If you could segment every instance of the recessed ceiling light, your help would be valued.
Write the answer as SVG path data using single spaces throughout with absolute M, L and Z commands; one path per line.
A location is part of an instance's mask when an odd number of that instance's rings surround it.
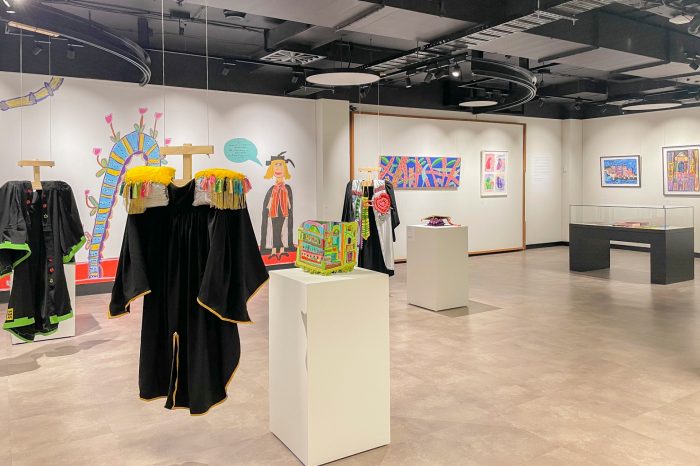
M 488 99 L 482 99 L 480 100 L 472 100 L 466 101 L 459 103 L 459 106 L 464 107 L 485 107 L 497 105 L 498 103 L 497 101 Z
M 237 21 L 241 21 L 245 20 L 247 14 L 245 12 L 230 10 L 225 9 L 223 12 L 224 16 L 228 19 L 234 20 Z
M 670 18 L 669 20 L 672 24 L 681 25 L 689 24 L 693 19 L 694 17 L 693 15 L 687 14 L 683 13 L 685 14 L 680 14 Z
M 647 102 L 641 101 L 643 102 L 629 104 L 622 107 L 622 110 L 629 111 L 639 111 L 660 110 L 676 108 L 682 106 L 681 102 L 668 100 L 670 101 Z
M 344 70 L 333 70 L 317 72 L 306 77 L 306 81 L 311 84 L 327 86 L 360 86 L 374 83 L 380 80 L 380 76 L 377 74 L 368 70 L 359 70 L 348 69 Z

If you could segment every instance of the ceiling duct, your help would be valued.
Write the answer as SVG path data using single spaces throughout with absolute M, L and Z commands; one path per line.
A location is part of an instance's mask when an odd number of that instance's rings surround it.
M 465 32 L 454 34 L 430 43 L 422 47 L 412 50 L 392 59 L 367 65 L 368 68 L 383 75 L 391 74 L 411 65 L 427 60 L 434 59 L 440 56 L 464 53 L 469 49 L 479 49 L 479 45 L 509 35 L 530 30 L 560 20 L 574 20 L 580 14 L 614 3 L 614 0 L 571 0 L 546 10 L 537 10 L 527 15 L 511 19 L 505 22 L 493 25 L 486 25 Z

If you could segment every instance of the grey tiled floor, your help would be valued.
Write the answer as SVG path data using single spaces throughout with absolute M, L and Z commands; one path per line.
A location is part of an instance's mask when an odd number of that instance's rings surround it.
M 700 326 L 699 285 L 693 282 L 666 286 L 648 284 L 648 254 L 613 250 L 613 269 L 608 273 L 570 274 L 566 247 L 470 258 L 472 307 L 438 314 L 405 304 L 405 266 L 400 264 L 391 284 L 392 410 L 392 445 L 336 462 L 340 465 L 435 465 L 490 464 L 503 465 L 700 464 Z M 157 464 L 162 465 L 295 465 L 297 459 L 268 431 L 267 360 L 267 291 L 262 291 L 252 302 L 251 313 L 257 324 L 241 328 L 244 356 L 226 401 L 206 416 L 190 417 L 186 411 L 166 411 L 161 400 L 145 403 L 137 395 L 140 313 L 116 320 L 106 320 L 107 295 L 78 298 L 78 338 L 13 347 L 4 331 L 0 341 L 0 464 L 35 465 Z

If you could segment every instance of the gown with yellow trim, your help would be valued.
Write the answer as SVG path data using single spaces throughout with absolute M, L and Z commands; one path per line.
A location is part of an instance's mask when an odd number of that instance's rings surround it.
M 268 275 L 257 248 L 257 242 L 245 203 L 245 193 L 249 186 L 246 179 L 239 175 L 226 178 L 220 173 L 197 173 L 196 179 L 181 188 L 169 183 L 166 187 L 167 200 L 155 208 L 153 202 L 135 202 L 135 198 L 158 190 L 144 187 L 147 183 L 142 181 L 122 188 L 129 205 L 138 206 L 128 218 L 109 310 L 110 318 L 128 313 L 130 302 L 144 295 L 139 376 L 140 397 L 146 399 L 166 397 L 165 408 L 189 408 L 191 414 L 202 414 L 226 398 L 226 388 L 238 365 L 241 351 L 237 323 L 252 323 L 247 311 L 247 301 L 267 279 Z

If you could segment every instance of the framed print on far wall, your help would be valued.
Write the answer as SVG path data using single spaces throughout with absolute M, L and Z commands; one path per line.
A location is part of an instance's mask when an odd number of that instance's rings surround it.
M 601 187 L 641 187 L 641 180 L 640 155 L 633 155 L 631 156 L 605 156 L 600 158 L 600 165 Z
M 508 159 L 508 151 L 481 151 L 481 168 L 480 181 L 481 197 L 486 197 L 507 196 L 508 181 L 507 177 Z
M 672 195 L 687 196 L 700 195 L 700 179 L 698 171 L 700 160 L 700 146 L 696 145 L 688 146 L 662 147 L 663 160 L 664 186 L 664 195 Z

